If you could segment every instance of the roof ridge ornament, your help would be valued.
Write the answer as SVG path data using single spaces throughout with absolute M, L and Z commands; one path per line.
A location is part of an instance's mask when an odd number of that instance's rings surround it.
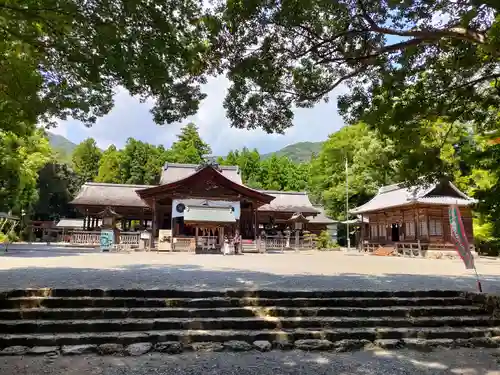
M 210 167 L 216 170 L 217 171 L 222 173 L 222 169 L 218 163 L 215 160 L 211 159 L 213 160 L 208 159 L 210 160 L 205 160 L 196 167 L 196 171 L 198 171 L 207 167 Z

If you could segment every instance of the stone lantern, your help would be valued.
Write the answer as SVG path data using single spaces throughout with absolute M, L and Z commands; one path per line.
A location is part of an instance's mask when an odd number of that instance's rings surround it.
M 302 230 L 304 225 L 305 224 L 309 222 L 310 221 L 301 214 L 303 213 L 297 212 L 299 213 L 294 213 L 288 221 L 293 225 L 295 232 L 295 250 L 298 251 L 299 249 L 299 242 L 300 230 Z

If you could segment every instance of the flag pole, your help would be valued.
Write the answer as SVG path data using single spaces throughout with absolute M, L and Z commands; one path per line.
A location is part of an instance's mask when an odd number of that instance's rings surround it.
M 467 270 L 468 269 L 474 269 L 478 291 L 482 294 L 482 287 L 476 267 L 474 258 L 469 246 L 462 219 L 458 206 L 454 205 L 450 205 L 448 211 L 449 215 L 450 227 L 450 233 L 451 237 L 455 243 L 455 247 Z
M 346 154 L 345 163 L 346 183 L 346 230 L 347 246 L 347 250 L 350 251 L 350 243 L 349 222 L 349 197 L 348 172 L 348 161 L 347 156 Z
M 483 292 L 481 283 L 476 267 L 474 263 L 474 270 L 476 278 L 477 287 L 480 293 L 482 293 Z

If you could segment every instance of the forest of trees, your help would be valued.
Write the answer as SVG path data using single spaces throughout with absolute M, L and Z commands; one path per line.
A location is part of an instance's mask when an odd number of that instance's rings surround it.
M 363 123 L 347 126 L 329 136 L 317 155 L 313 155 L 310 162 L 294 163 L 288 157 L 272 155 L 263 159 L 256 149 L 231 150 L 226 156 L 216 158 L 219 165 L 237 165 L 240 169 L 243 182 L 250 187 L 268 190 L 307 191 L 313 203 L 323 204 L 332 218 L 345 219 L 346 184 L 345 162 L 347 157 L 349 181 L 349 202 L 351 208 L 365 203 L 384 185 L 417 178 L 415 164 L 425 157 L 435 158 L 448 173 L 448 177 L 463 191 L 481 201 L 475 209 L 475 235 L 481 242 L 496 243 L 499 229 L 491 213 L 499 200 L 492 192 L 498 179 L 488 171 L 488 163 L 494 163 L 496 146 L 487 138 L 475 136 L 468 125 L 455 124 L 451 131 L 444 119 L 426 124 L 414 148 L 403 152 L 391 139 L 378 133 Z M 158 184 L 163 165 L 168 162 L 200 164 L 212 155 L 211 147 L 201 139 L 195 124 L 190 123 L 183 127 L 170 148 L 151 144 L 130 138 L 121 150 L 112 145 L 105 150 L 99 149 L 94 139 L 88 138 L 75 147 L 69 162 L 61 161 L 56 151 L 52 150 L 43 131 L 37 131 L 23 142 L 5 137 L 0 140 L 8 147 L 10 142 L 19 147 L 19 155 L 5 153 L 6 148 L 0 148 L 4 153 L 0 170 L 4 176 L 4 182 L 0 187 L 0 194 L 3 210 L 26 214 L 26 219 L 41 220 L 56 220 L 62 217 L 73 217 L 79 214 L 68 204 L 84 182 L 116 183 L 146 185 Z
M 492 163 L 495 159 L 487 156 L 496 148 L 487 138 L 475 136 L 467 125 L 460 126 L 456 123 L 451 131 L 444 119 L 427 123 L 414 149 L 402 153 L 392 140 L 376 132 L 363 123 L 347 126 L 332 134 L 323 144 L 318 154 L 313 156 L 310 162 L 294 163 L 288 157 L 272 155 L 263 159 L 256 149 L 231 150 L 226 156 L 216 157 L 219 165 L 237 165 L 240 169 L 243 182 L 250 187 L 268 190 L 307 191 L 313 203 L 323 204 L 330 215 L 338 219 L 345 219 L 346 183 L 345 163 L 347 157 L 349 181 L 349 201 L 351 209 L 369 200 L 381 186 L 402 181 L 416 170 L 414 166 L 424 156 L 434 157 L 449 172 L 448 177 L 466 193 L 481 200 L 475 211 L 475 233 L 479 241 L 496 243 L 497 224 L 491 215 L 491 208 L 500 199 L 490 193 L 497 182 L 496 177 L 489 172 L 487 163 Z M 195 124 L 190 123 L 183 127 L 170 148 L 151 144 L 130 138 L 121 150 L 112 145 L 105 150 L 100 150 L 94 139 L 88 138 L 75 147 L 69 162 L 61 161 L 56 151 L 52 150 L 43 131 L 36 131 L 20 149 L 24 151 L 15 158 L 7 154 L 2 160 L 4 164 L 0 169 L 6 177 L 0 191 L 4 210 L 8 209 L 16 213 L 23 212 L 32 220 L 56 220 L 62 217 L 73 217 L 79 214 L 68 204 L 84 182 L 116 183 L 146 185 L 158 184 L 163 166 L 166 162 L 200 164 L 212 155 L 212 149 L 201 138 Z M 2 141 L 7 145 L 15 141 L 6 138 Z
M 183 127 L 175 142 L 168 149 L 161 145 L 154 145 L 130 138 L 122 149 L 118 149 L 113 144 L 103 151 L 99 149 L 94 139 L 90 138 L 83 141 L 74 148 L 69 164 L 58 160 L 58 154 L 48 149 L 45 164 L 41 163 L 34 166 L 38 174 L 38 184 L 32 184 L 32 192 L 29 200 L 24 200 L 20 208 L 37 220 L 55 220 L 61 217 L 76 215 L 68 204 L 83 183 L 88 182 L 116 183 L 146 185 L 158 184 L 163 166 L 166 162 L 200 164 L 212 155 L 211 147 L 201 139 L 196 126 L 191 123 Z M 293 163 L 286 157 L 271 156 L 263 160 L 256 149 L 251 150 L 245 149 L 230 151 L 226 157 L 218 157 L 217 162 L 221 165 L 239 165 L 244 183 L 254 188 L 270 190 L 289 190 L 302 191 L 307 188 L 310 164 L 304 163 Z M 27 187 L 23 187 L 24 194 L 27 194 Z M 43 143 L 47 140 L 42 137 Z

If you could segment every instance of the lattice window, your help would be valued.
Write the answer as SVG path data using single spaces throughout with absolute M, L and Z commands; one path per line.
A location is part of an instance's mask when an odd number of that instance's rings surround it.
M 431 219 L 429 222 L 429 231 L 431 236 L 442 236 L 443 232 L 443 230 L 442 221 L 439 219 Z
M 384 224 L 379 224 L 378 228 L 379 232 L 379 237 L 382 238 L 386 238 L 386 229 Z
M 373 239 L 378 237 L 377 230 L 377 225 L 375 224 L 371 224 L 370 226 L 371 238 Z
M 406 222 L 405 225 L 405 237 L 414 237 L 415 235 L 415 226 L 413 221 L 409 222 Z
M 427 237 L 428 235 L 428 231 L 427 220 L 422 220 L 421 222 L 420 220 L 419 232 L 419 236 L 422 237 Z

